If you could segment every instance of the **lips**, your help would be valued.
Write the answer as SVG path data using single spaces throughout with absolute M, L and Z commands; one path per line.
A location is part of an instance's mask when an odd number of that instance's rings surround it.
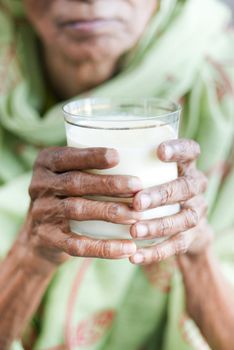
M 121 25 L 121 21 L 114 19 L 95 18 L 95 19 L 82 20 L 76 19 L 78 20 L 70 20 L 62 21 L 58 23 L 59 28 L 65 32 L 67 34 L 76 38 L 83 38 L 103 35 L 108 33 L 112 30 L 117 28 L 115 27 Z

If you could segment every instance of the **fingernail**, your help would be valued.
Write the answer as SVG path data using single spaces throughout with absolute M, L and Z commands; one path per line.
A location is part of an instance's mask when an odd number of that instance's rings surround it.
M 119 162 L 119 155 L 117 151 L 117 150 L 110 148 L 111 149 L 107 149 L 105 154 L 106 160 L 108 164 L 118 164 Z
M 136 246 L 134 245 L 124 245 L 123 250 L 124 254 L 129 255 L 133 255 L 136 251 Z
M 167 145 L 164 150 L 166 160 L 170 160 L 172 158 L 174 151 L 173 153 L 173 148 L 169 145 Z
M 151 200 L 150 196 L 146 194 L 142 194 L 140 198 L 140 202 L 141 210 L 144 210 L 148 208 L 151 204 Z
M 143 237 L 147 236 L 148 232 L 148 227 L 146 225 L 142 224 L 138 224 L 134 227 L 136 228 L 136 233 L 138 237 Z
M 132 259 L 135 264 L 139 264 L 143 262 L 144 260 L 144 258 L 142 254 L 138 253 L 136 254 L 132 257 Z
M 142 189 L 142 184 L 140 179 L 136 178 L 134 178 L 134 177 L 130 179 L 128 184 L 129 188 L 133 191 L 138 191 Z

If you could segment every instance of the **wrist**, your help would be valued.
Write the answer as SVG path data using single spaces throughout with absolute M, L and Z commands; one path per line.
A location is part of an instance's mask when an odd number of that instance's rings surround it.
M 191 253 L 189 252 L 178 257 L 180 260 L 185 261 L 185 260 L 189 263 L 195 265 L 193 266 L 197 265 L 198 266 L 203 264 L 211 259 L 213 255 L 212 249 L 211 245 L 204 247 L 203 249 L 198 252 L 194 253 Z
M 187 254 L 179 256 L 177 260 L 186 286 L 192 288 L 198 283 L 196 282 L 200 280 L 201 284 L 203 280 L 206 280 L 207 276 L 213 268 L 215 264 L 215 258 L 212 251 L 211 247 L 209 246 L 198 254 Z
M 14 257 L 17 262 L 19 269 L 20 269 L 30 274 L 38 275 L 46 277 L 51 275 L 55 271 L 57 267 L 55 263 L 50 261 L 41 255 L 36 252 L 34 247 L 28 242 L 22 242 L 17 240 L 14 244 L 10 251 L 9 255 Z
M 23 267 L 29 269 L 33 269 L 35 273 L 37 271 L 41 274 L 50 272 L 57 268 L 59 265 L 65 261 L 67 257 L 65 257 L 63 253 L 56 250 L 50 247 L 46 247 L 46 244 L 43 244 L 38 236 L 34 232 L 35 230 L 31 214 L 29 209 L 29 212 L 25 222 L 14 245 L 11 250 L 15 256 L 19 258 Z

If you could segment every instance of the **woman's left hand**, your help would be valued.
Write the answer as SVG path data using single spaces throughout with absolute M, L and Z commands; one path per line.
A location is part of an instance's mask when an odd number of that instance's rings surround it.
M 178 165 L 179 177 L 174 181 L 143 190 L 137 193 L 133 201 L 133 208 L 138 211 L 142 211 L 161 206 L 179 203 L 181 208 L 180 212 L 171 216 L 138 222 L 131 226 L 131 234 L 133 238 L 150 239 L 168 237 L 166 241 L 147 248 L 140 248 L 129 260 L 135 264 L 148 264 L 164 260 L 174 255 L 178 255 L 188 253 L 197 253 L 203 250 L 212 240 L 212 231 L 206 219 L 207 207 L 205 199 L 203 195 L 207 186 L 207 180 L 204 174 L 196 168 L 196 161 L 200 154 L 200 147 L 195 141 L 191 140 L 180 139 L 178 140 L 173 140 L 162 143 L 157 150 L 158 156 L 162 161 L 169 162 L 177 162 Z

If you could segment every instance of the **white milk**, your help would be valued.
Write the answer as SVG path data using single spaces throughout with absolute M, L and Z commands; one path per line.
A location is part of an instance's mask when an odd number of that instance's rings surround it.
M 110 174 L 131 175 L 139 177 L 143 184 L 144 188 L 161 184 L 173 180 L 177 177 L 177 167 L 176 163 L 168 163 L 162 162 L 157 158 L 156 151 L 159 144 L 165 140 L 177 138 L 177 132 L 169 125 L 163 125 L 154 121 L 140 121 L 134 122 L 135 129 L 129 129 L 133 124 L 126 120 L 122 121 L 102 121 L 98 122 L 93 121 L 86 123 L 90 126 L 94 125 L 95 128 L 90 128 L 73 125 L 66 123 L 67 138 L 68 146 L 79 148 L 90 147 L 107 147 L 117 149 L 120 159 L 119 164 L 113 168 L 105 170 L 92 170 L 92 173 L 101 174 Z M 71 228 L 73 232 L 100 239 L 110 239 L 114 238 L 121 239 L 132 239 L 129 233 L 129 225 L 122 225 L 101 221 L 71 221 Z M 179 206 L 176 204 L 153 209 L 142 212 L 142 219 L 150 219 L 174 214 L 179 211 Z M 125 201 L 123 200 L 104 197 L 92 197 L 92 199 L 99 200 L 110 200 Z M 97 127 L 106 128 L 110 127 L 122 128 L 126 127 L 126 129 L 117 130 L 97 129 Z

